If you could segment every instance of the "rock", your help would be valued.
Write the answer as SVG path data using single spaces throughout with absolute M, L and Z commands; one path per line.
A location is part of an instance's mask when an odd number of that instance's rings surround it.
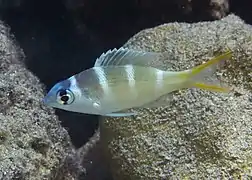
M 100 138 L 100 134 L 99 129 L 90 140 L 82 147 L 78 150 L 80 159 L 82 160 L 82 164 L 85 168 L 86 172 L 79 180 L 85 179 L 86 180 L 112 180 L 112 178 L 110 172 L 108 168 L 108 165 L 106 160 L 101 152 L 102 150 Z
M 26 55 L 25 64 L 30 71 L 39 78 L 40 82 L 44 84 L 48 90 L 57 82 L 93 65 L 93 61 L 102 52 L 100 44 L 91 40 L 89 32 L 83 30 L 81 35 L 76 34 L 74 25 L 70 16 L 61 1 L 31 1 L 23 0 L 20 7 L 15 9 L 5 9 L 5 11 L 0 11 L 0 18 L 11 27 L 11 31 L 15 33 L 15 36 Z M 98 125 L 98 118 L 90 116 L 57 110 L 55 112 L 63 127 L 66 127 L 73 144 L 77 148 L 81 147 L 94 133 Z M 43 13 L 45 8 L 48 13 Z
M 212 1 L 208 2 L 208 10 L 207 12 L 209 13 L 210 17 L 213 17 L 213 19 L 220 19 L 224 17 L 228 14 L 230 10 L 229 6 L 229 1 L 227 0 L 210 0 Z
M 66 130 L 61 127 L 60 123 L 55 115 L 53 110 L 44 106 L 41 101 L 44 95 L 42 86 L 39 81 L 32 73 L 27 70 L 23 64 L 24 60 L 24 54 L 21 49 L 17 46 L 13 36 L 9 34 L 9 30 L 1 21 L 0 23 L 0 84 L 0 179 L 8 180 L 13 179 L 55 179 L 66 180 L 75 179 L 80 173 L 84 172 L 80 165 L 77 154 L 71 143 Z
M 162 69 L 177 70 L 187 69 L 197 65 L 230 48 L 234 52 L 232 60 L 227 61 L 221 72 L 220 78 L 235 89 L 229 94 L 217 93 L 195 89 L 187 89 L 175 92 L 171 101 L 166 107 L 147 109 L 138 109 L 139 115 L 135 117 L 115 118 L 103 118 L 100 125 L 101 131 L 101 140 L 104 153 L 109 162 L 114 179 L 140 180 L 159 179 L 250 179 L 252 175 L 252 130 L 252 104 L 251 100 L 252 80 L 251 76 L 252 62 L 252 28 L 235 15 L 232 14 L 221 20 L 210 22 L 202 22 L 193 24 L 181 23 L 169 23 L 154 28 L 143 30 L 130 39 L 124 46 L 134 49 L 158 52 L 166 52 L 164 57 L 154 63 Z

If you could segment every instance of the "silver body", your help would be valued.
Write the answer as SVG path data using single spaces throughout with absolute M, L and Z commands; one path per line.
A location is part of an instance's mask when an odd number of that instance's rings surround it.
M 44 103 L 52 107 L 81 113 L 101 115 L 120 116 L 129 115 L 130 113 L 121 112 L 132 108 L 149 107 L 157 107 L 165 105 L 169 102 L 164 97 L 168 97 L 172 91 L 190 87 L 197 87 L 205 89 L 223 92 L 225 88 L 215 86 L 211 86 L 204 84 L 205 80 L 204 78 L 209 76 L 208 72 L 212 73 L 214 71 L 207 71 L 214 69 L 216 64 L 222 60 L 230 58 L 232 52 L 228 52 L 192 69 L 178 72 L 170 72 L 157 69 L 151 62 L 158 59 L 160 57 L 160 53 L 143 52 L 122 48 L 118 49 L 110 50 L 106 53 L 101 55 L 96 61 L 94 67 L 84 71 L 56 84 L 48 93 L 44 99 Z M 62 89 L 64 93 L 59 93 Z

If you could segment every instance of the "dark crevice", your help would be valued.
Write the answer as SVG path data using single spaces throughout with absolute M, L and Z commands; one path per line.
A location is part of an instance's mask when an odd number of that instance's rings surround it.
M 251 10 L 252 5 L 252 1 L 248 0 L 231 0 L 229 1 L 230 3 L 230 11 L 234 13 L 243 19 L 246 23 L 251 24 L 252 24 L 252 8 Z

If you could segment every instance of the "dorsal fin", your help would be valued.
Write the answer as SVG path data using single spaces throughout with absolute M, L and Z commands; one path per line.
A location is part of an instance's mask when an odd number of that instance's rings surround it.
M 114 48 L 113 50 L 109 50 L 105 53 L 104 53 L 98 58 L 97 58 L 94 66 L 121 66 L 130 64 L 134 65 L 145 66 L 153 66 L 151 62 L 152 62 L 156 60 L 160 57 L 160 53 L 148 52 L 138 51 L 125 48 L 122 47 L 118 49 Z

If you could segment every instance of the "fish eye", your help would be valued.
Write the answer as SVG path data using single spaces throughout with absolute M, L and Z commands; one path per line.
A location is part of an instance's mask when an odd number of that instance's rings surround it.
M 72 93 L 73 92 L 67 89 L 62 89 L 58 91 L 57 94 L 57 102 L 60 104 L 67 105 L 71 104 L 74 100 L 74 94 Z

